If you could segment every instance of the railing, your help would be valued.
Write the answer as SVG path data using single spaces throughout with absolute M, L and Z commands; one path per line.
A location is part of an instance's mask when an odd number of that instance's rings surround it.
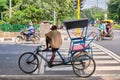
M 19 32 L 24 29 L 28 28 L 28 25 L 16 24 L 0 24 L 0 31 L 7 32 Z M 38 32 L 39 30 L 39 24 L 37 24 L 33 26 L 35 27 Z

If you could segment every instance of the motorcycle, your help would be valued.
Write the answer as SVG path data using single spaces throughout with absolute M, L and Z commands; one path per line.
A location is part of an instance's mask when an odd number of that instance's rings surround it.
M 25 31 L 26 30 L 22 30 L 20 33 L 20 35 L 15 38 L 15 42 L 16 44 L 20 44 L 24 42 L 24 41 L 33 41 L 31 42 L 36 43 L 37 41 L 37 44 L 40 40 L 40 35 L 36 33 L 35 33 L 32 35 L 30 35 L 29 40 L 27 39 L 27 35 Z

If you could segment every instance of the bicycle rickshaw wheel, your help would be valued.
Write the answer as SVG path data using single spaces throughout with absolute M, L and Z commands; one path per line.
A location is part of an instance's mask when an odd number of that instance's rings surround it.
M 113 40 L 114 35 L 113 31 L 110 35 L 110 40 Z
M 19 58 L 18 63 L 19 67 L 21 70 L 22 71 L 25 73 L 29 73 L 28 74 L 35 72 L 33 71 L 37 71 L 35 70 L 37 69 L 39 65 L 39 61 L 36 55 L 35 55 L 31 52 L 26 52 L 22 54 Z
M 22 37 L 16 37 L 15 42 L 17 44 L 21 44 L 23 41 Z
M 90 54 L 89 51 L 85 52 L 83 51 L 79 51 L 81 52 L 75 52 L 73 60 L 74 60 L 79 56 L 85 54 L 89 54 L 91 56 L 92 56 L 92 55 L 91 51 Z M 84 68 L 87 68 L 90 64 L 90 60 L 89 59 L 86 63 Z M 76 64 L 80 64 L 82 63 L 76 62 Z M 82 69 L 83 69 L 83 68 L 79 67 Z
M 94 59 L 88 55 L 86 54 L 83 54 L 84 52 L 82 53 L 82 52 L 79 52 L 81 54 L 75 57 L 72 62 L 72 67 L 73 67 L 73 70 L 76 75 L 83 78 L 85 78 L 91 76 L 94 72 L 96 68 L 96 65 Z M 78 53 L 78 52 L 77 52 Z M 82 54 L 81 53 L 82 53 Z

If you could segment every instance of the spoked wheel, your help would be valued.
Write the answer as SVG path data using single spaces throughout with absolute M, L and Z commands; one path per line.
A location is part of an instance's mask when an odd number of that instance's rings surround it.
M 92 57 L 88 56 L 87 54 L 81 54 L 82 52 L 78 52 L 82 55 L 80 55 L 78 56 L 73 59 L 72 64 L 73 70 L 76 75 L 80 77 L 85 78 L 91 76 L 94 72 L 96 68 L 96 66 L 95 62 Z
M 110 35 L 110 40 L 113 40 L 114 35 L 113 31 Z
M 97 41 L 101 41 L 102 40 L 100 36 L 97 38 Z
M 100 40 L 104 39 L 104 35 L 102 34 L 101 33 L 98 37 L 98 41 L 102 41 Z
M 95 40 L 98 41 L 98 37 L 99 37 L 97 34 Z
M 21 44 L 23 42 L 23 38 L 21 37 L 16 37 L 15 42 L 17 44 Z
M 19 68 L 25 73 L 29 73 L 29 74 L 34 72 L 35 70 L 36 72 L 36 68 L 37 69 L 39 65 L 39 61 L 36 55 L 35 55 L 31 52 L 27 52 L 23 53 L 20 57 L 18 61 Z

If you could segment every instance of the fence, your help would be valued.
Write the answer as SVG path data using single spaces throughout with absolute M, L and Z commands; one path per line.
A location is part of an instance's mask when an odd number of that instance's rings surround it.
M 28 25 L 16 24 L 0 24 L 0 31 L 7 32 L 20 32 L 20 31 L 25 29 L 28 28 Z M 39 24 L 35 24 L 37 25 L 34 25 L 36 30 L 39 31 Z

